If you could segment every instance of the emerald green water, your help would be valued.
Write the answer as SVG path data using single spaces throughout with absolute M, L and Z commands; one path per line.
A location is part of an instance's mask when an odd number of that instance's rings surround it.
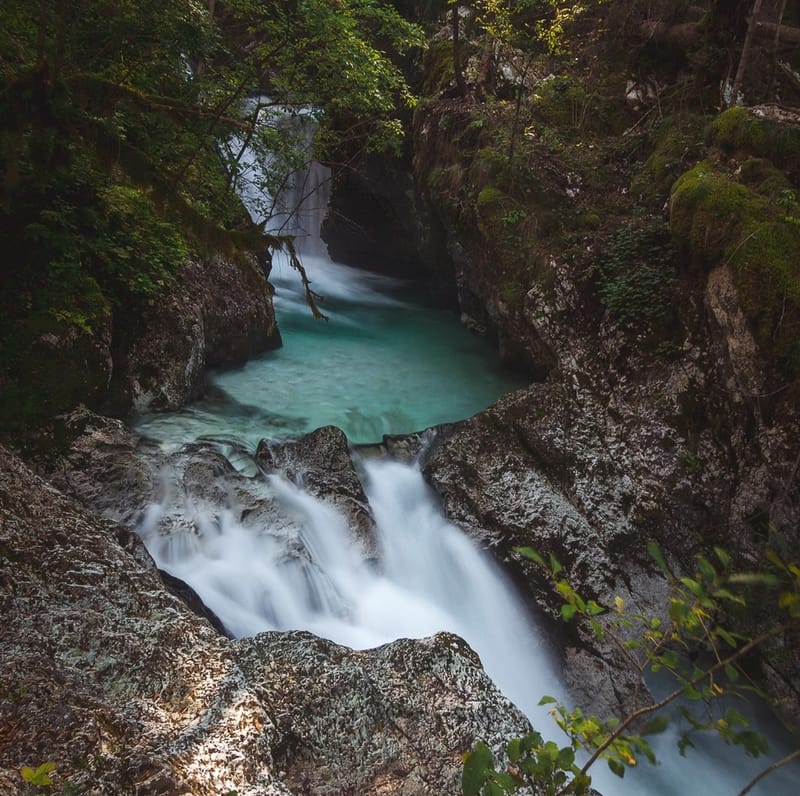
M 316 291 L 325 297 L 321 307 L 330 320 L 314 320 L 305 301 L 296 272 L 277 261 L 270 278 L 276 288 L 275 304 L 284 347 L 254 359 L 241 368 L 213 373 L 208 396 L 176 414 L 143 416 L 135 424 L 137 431 L 169 447 L 200 438 L 240 445 L 251 451 L 262 437 L 294 437 L 329 423 L 343 429 L 351 443 L 376 442 L 385 434 L 409 433 L 440 423 L 467 418 L 490 405 L 499 396 L 524 384 L 522 378 L 500 367 L 492 343 L 467 331 L 452 312 L 428 307 L 413 299 L 413 289 L 406 284 L 333 263 L 325 257 L 306 257 L 305 266 Z

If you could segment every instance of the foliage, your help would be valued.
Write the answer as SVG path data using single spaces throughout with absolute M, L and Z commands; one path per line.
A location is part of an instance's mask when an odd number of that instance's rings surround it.
M 23 766 L 20 771 L 20 775 L 23 780 L 28 783 L 35 786 L 48 786 L 52 784 L 51 776 L 57 765 L 53 762 L 45 762 L 34 769 L 28 766 Z
M 651 222 L 643 225 L 632 222 L 620 227 L 610 236 L 607 253 L 598 266 L 599 294 L 604 307 L 613 318 L 623 325 L 634 326 L 652 322 L 665 318 L 671 311 L 671 298 L 676 276 L 674 261 L 675 255 L 668 226 L 660 222 Z
M 737 175 L 729 176 L 711 161 L 703 161 L 680 177 L 673 187 L 670 203 L 670 220 L 673 233 L 694 262 L 709 266 L 725 263 L 732 269 L 744 312 L 763 353 L 793 378 L 800 374 L 800 265 L 797 254 L 800 249 L 800 215 L 796 204 L 792 202 L 793 191 L 770 162 L 760 159 L 746 159 Z
M 651 542 L 647 549 L 668 580 L 671 589 L 664 618 L 629 611 L 619 596 L 610 607 L 580 596 L 563 576 L 563 567 L 554 556 L 545 557 L 531 548 L 518 548 L 518 552 L 544 569 L 562 600 L 561 616 L 566 623 L 576 618 L 586 623 L 598 640 L 609 640 L 643 681 L 646 673 L 667 672 L 675 683 L 672 691 L 653 703 L 647 700 L 641 687 L 634 693 L 631 709 L 625 717 L 605 720 L 569 709 L 551 697 L 544 697 L 540 704 L 553 704 L 552 715 L 570 743 L 562 748 L 534 733 L 510 741 L 505 751 L 508 762 L 504 769 L 497 769 L 490 749 L 480 742 L 465 757 L 462 785 L 465 796 L 515 793 L 523 786 L 534 785 L 550 796 L 588 793 L 591 781 L 589 770 L 601 759 L 620 777 L 641 758 L 657 762 L 647 737 L 664 731 L 670 721 L 663 709 L 676 702 L 687 727 L 678 738 L 680 752 L 693 745 L 693 734 L 705 731 L 717 733 L 726 743 L 740 746 L 748 755 L 759 756 L 766 751 L 764 739 L 750 729 L 748 720 L 731 706 L 719 717 L 705 707 L 723 695 L 740 695 L 754 691 L 745 664 L 750 653 L 800 625 L 800 568 L 781 537 L 775 534 L 761 571 L 737 571 L 728 552 L 715 547 L 713 558 L 699 555 L 693 576 L 680 576 L 671 570 L 657 544 Z M 743 632 L 734 617 L 750 609 L 766 592 L 775 603 L 771 621 L 754 637 Z M 584 750 L 588 756 L 582 766 L 575 763 L 578 750 Z
M 255 189 L 274 196 L 311 154 L 304 133 L 285 121 L 289 106 L 315 117 L 328 155 L 341 148 L 389 146 L 397 140 L 399 125 L 393 114 L 399 99 L 409 104 L 413 98 L 391 56 L 423 43 L 421 32 L 383 0 L 305 0 L 289 4 L 268 4 L 251 0 L 228 0 L 207 6 L 198 0 L 176 0 L 165 5 L 155 0 L 43 0 L 39 3 L 6 0 L 0 40 L 0 241 L 8 267 L 0 271 L 0 417 L 13 416 L 15 406 L 33 414 L 65 409 L 75 397 L 70 390 L 44 407 L 45 386 L 28 367 L 44 334 L 61 340 L 66 335 L 105 336 L 115 307 L 124 306 L 131 312 L 167 287 L 189 252 L 231 256 L 291 244 L 250 220 L 237 195 L 243 176 L 241 161 L 245 144 L 258 154 L 266 178 Z M 53 357 L 38 372 L 70 366 Z M 246 102 L 248 95 L 269 91 L 269 101 Z

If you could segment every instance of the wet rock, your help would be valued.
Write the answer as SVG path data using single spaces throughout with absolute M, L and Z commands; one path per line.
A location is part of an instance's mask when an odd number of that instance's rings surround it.
M 267 473 L 277 473 L 312 495 L 328 502 L 344 514 L 358 533 L 366 538 L 370 535 L 374 522 L 362 484 L 350 454 L 346 436 L 341 430 L 333 426 L 325 426 L 293 441 L 261 440 L 255 455 L 256 463 Z
M 138 308 L 130 317 L 121 315 L 116 320 L 113 375 L 108 405 L 116 414 L 176 409 L 204 393 L 206 368 L 239 364 L 256 354 L 280 345 L 269 285 L 254 263 L 231 261 L 216 257 L 209 260 L 188 262 L 176 279 L 175 284 L 152 304 Z
M 436 794 L 457 792 L 462 752 L 483 737 L 498 751 L 508 737 L 527 731 L 527 722 L 493 687 L 464 641 L 446 633 L 423 641 L 402 641 L 372 651 L 354 652 L 305 633 L 268 633 L 235 642 L 228 641 L 166 591 L 153 570 L 142 566 L 119 544 L 112 529 L 32 473 L 6 450 L 0 447 L 0 612 L 3 618 L 3 643 L 0 647 L 0 781 L 21 795 L 25 788 L 16 773 L 22 765 L 56 762 L 55 783 L 101 793 L 218 795 L 234 790 L 242 796 L 275 796 L 299 792 Z
M 54 431 L 55 447 L 37 461 L 37 470 L 65 493 L 74 496 L 87 507 L 110 520 L 131 525 L 145 507 L 158 499 L 159 481 L 157 468 L 137 454 L 138 437 L 120 420 L 99 415 L 82 407 L 70 413 L 56 418 Z

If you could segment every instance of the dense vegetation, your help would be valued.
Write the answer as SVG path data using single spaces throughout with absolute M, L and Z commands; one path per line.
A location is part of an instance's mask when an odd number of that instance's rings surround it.
M 681 290 L 700 273 L 726 263 L 733 271 L 754 335 L 779 382 L 800 375 L 798 340 L 798 181 L 800 177 L 800 129 L 797 112 L 778 113 L 798 101 L 797 11 L 782 3 L 762 4 L 760 34 L 747 43 L 749 2 L 711 2 L 694 6 L 672 1 L 571 3 L 534 0 L 504 4 L 489 2 L 462 3 L 458 44 L 437 37 L 425 55 L 424 96 L 416 111 L 417 172 L 439 214 L 467 239 L 492 252 L 485 288 L 512 314 L 522 315 L 525 294 L 536 285 L 547 291 L 556 277 L 548 263 L 565 263 L 584 289 L 587 305 L 630 337 L 652 350 L 669 353 L 684 321 L 674 310 Z M 764 107 L 757 117 L 742 106 L 728 108 L 734 87 L 740 100 Z
M 264 187 L 273 193 L 307 154 L 280 118 L 286 108 L 305 108 L 316 116 L 329 154 L 347 140 L 347 151 L 391 145 L 400 131 L 393 114 L 411 99 L 400 72 L 383 50 L 398 53 L 422 42 L 419 31 L 392 8 L 372 0 L 317 0 L 280 4 L 233 0 L 206 4 L 193 0 L 166 3 L 43 0 L 39 4 L 10 0 L 4 6 L 0 45 L 0 172 L 2 176 L 0 238 L 5 264 L 0 277 L 0 423 L 7 429 L 103 393 L 82 385 L 99 338 L 109 338 L 114 308 L 134 308 L 165 287 L 186 256 L 222 252 L 231 256 L 285 243 L 249 220 L 235 193 L 243 141 L 249 143 L 270 166 Z M 246 102 L 252 95 L 268 95 L 261 103 Z

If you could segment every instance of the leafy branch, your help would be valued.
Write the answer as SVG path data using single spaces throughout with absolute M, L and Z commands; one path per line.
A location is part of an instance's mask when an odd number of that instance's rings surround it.
M 693 577 L 674 575 L 657 544 L 648 544 L 649 553 L 666 576 L 670 587 L 666 619 L 637 613 L 630 616 L 621 597 L 615 597 L 613 609 L 583 597 L 562 577 L 563 567 L 553 554 L 546 559 L 532 548 L 519 548 L 517 552 L 543 569 L 563 600 L 561 616 L 564 621 L 584 620 L 598 640 L 608 639 L 640 676 L 627 715 L 604 721 L 575 709 L 571 711 L 552 697 L 545 696 L 539 704 L 555 704 L 550 713 L 571 742 L 562 748 L 535 732 L 511 741 L 506 747 L 507 769 L 496 771 L 491 750 L 480 742 L 465 757 L 462 785 L 465 796 L 515 793 L 520 787 L 534 784 L 549 796 L 589 793 L 591 779 L 589 772 L 599 759 L 605 759 L 611 771 L 620 777 L 642 757 L 654 764 L 656 759 L 647 737 L 664 731 L 670 721 L 664 709 L 680 701 L 709 703 L 722 695 L 763 694 L 750 684 L 744 665 L 752 653 L 800 624 L 800 567 L 790 560 L 780 537 L 775 533 L 776 548 L 768 551 L 762 571 L 733 571 L 729 554 L 721 548 L 714 548 L 715 562 L 699 555 Z M 698 719 L 682 704 L 677 710 L 690 726 L 677 742 L 680 752 L 692 745 L 691 734 L 697 731 L 714 731 L 727 743 L 740 745 L 754 758 L 768 751 L 763 736 L 749 729 L 749 721 L 732 706 L 719 718 Z M 726 625 L 751 607 L 754 588 L 778 597 L 774 623 L 750 638 Z M 639 706 L 640 692 L 647 674 L 668 671 L 677 685 L 661 699 Z M 743 789 L 743 794 L 770 772 L 800 757 L 799 749 L 768 767 Z M 575 761 L 579 749 L 589 754 L 580 768 Z M 706 656 L 711 659 L 707 665 L 696 664 Z

